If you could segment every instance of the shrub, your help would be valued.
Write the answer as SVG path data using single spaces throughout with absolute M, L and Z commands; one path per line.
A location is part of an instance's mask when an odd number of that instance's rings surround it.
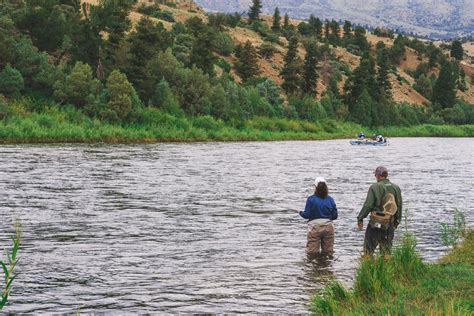
M 24 86 L 24 81 L 22 76 L 20 72 L 14 68 L 11 67 L 8 63 L 0 73 L 0 93 L 3 93 L 8 96 L 13 96 L 18 95 Z

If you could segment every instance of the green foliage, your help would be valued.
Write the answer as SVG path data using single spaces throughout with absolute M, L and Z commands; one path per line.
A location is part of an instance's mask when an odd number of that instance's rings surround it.
M 301 59 L 297 56 L 298 40 L 295 35 L 290 39 L 287 53 L 284 59 L 285 63 L 283 68 L 280 73 L 281 78 L 283 79 L 282 88 L 287 94 L 296 94 L 301 86 L 300 82 L 301 82 L 302 63 Z
M 20 220 L 16 220 L 14 225 L 15 231 L 15 235 L 11 237 L 13 244 L 11 251 L 5 250 L 7 258 L 7 262 L 0 261 L 1 266 L 4 274 L 4 279 L 5 281 L 1 296 L 0 303 L 0 309 L 1 311 L 6 304 L 12 288 L 13 282 L 17 276 L 14 273 L 14 269 L 18 262 L 17 256 L 20 246 L 22 233 Z
M 243 82 L 250 80 L 257 76 L 260 72 L 258 64 L 258 56 L 257 51 L 248 40 L 242 48 L 241 48 L 238 60 L 235 65 L 236 72 L 239 75 Z
M 262 5 L 261 0 L 252 0 L 252 4 L 250 8 L 248 14 L 250 23 L 251 22 L 259 19 L 260 11 L 261 13 Z
M 281 17 L 280 12 L 278 7 L 276 7 L 274 11 L 274 13 L 272 21 L 272 26 L 271 28 L 273 32 L 279 32 L 281 29 Z
M 316 95 L 317 81 L 318 77 L 317 68 L 316 70 L 317 62 L 316 56 L 317 52 L 317 45 L 315 41 L 310 41 L 306 46 L 306 54 L 304 62 L 303 78 L 302 82 L 301 91 L 304 93 L 314 96 Z
M 191 53 L 190 60 L 191 64 L 201 69 L 210 76 L 214 76 L 214 64 L 217 59 L 213 52 L 215 49 L 215 45 L 216 41 L 215 38 L 216 34 L 210 29 L 205 30 L 205 31 L 198 33 L 195 39 Z
M 457 60 L 463 60 L 464 56 L 464 51 L 462 45 L 462 44 L 459 40 L 455 40 L 454 42 L 453 40 L 451 47 L 450 56 L 456 59 Z
M 93 78 L 92 71 L 90 66 L 81 62 L 77 62 L 72 69 L 70 74 L 66 76 L 65 80 L 58 80 L 54 86 L 54 96 L 56 100 L 62 103 L 69 103 L 74 105 L 79 108 L 92 107 L 97 100 L 101 90 L 101 84 L 98 80 Z
M 272 44 L 265 42 L 261 44 L 262 45 L 258 48 L 258 52 L 261 57 L 265 59 L 270 60 L 277 51 L 278 51 L 276 47 Z
M 161 109 L 165 112 L 169 113 L 175 116 L 182 116 L 183 114 L 178 101 L 170 87 L 167 81 L 163 79 L 157 84 L 154 96 L 151 100 L 151 104 Z
M 24 81 L 22 76 L 20 72 L 14 68 L 13 69 L 8 63 L 5 68 L 0 71 L 0 92 L 8 96 L 18 96 L 21 91 L 24 87 Z
M 453 224 L 446 223 L 444 222 L 440 224 L 441 234 L 441 238 L 443 245 L 448 246 L 454 247 L 466 234 L 466 220 L 464 212 L 458 209 L 454 209 Z
M 104 118 L 110 121 L 120 122 L 124 120 L 130 113 L 132 109 L 133 103 L 133 99 L 135 92 L 133 87 L 127 79 L 126 75 L 117 70 L 114 70 L 107 79 L 106 87 L 108 94 L 108 101 L 106 105 L 104 113 L 102 114 Z
M 352 120 L 364 126 L 372 126 L 373 120 L 373 115 L 374 101 L 365 88 L 364 89 L 361 94 L 358 98 L 350 113 L 350 116 Z
M 442 64 L 439 76 L 433 88 L 432 101 L 436 110 L 452 107 L 454 105 L 456 97 L 456 82 L 457 78 L 455 65 L 448 61 L 446 61 Z
M 229 56 L 233 53 L 235 48 L 234 45 L 232 38 L 226 33 L 222 32 L 218 32 L 215 37 L 213 47 L 215 47 L 218 54 L 225 56 Z

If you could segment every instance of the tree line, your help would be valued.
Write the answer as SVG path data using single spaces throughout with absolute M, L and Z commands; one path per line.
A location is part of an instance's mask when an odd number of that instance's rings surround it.
M 206 21 L 197 16 L 191 17 L 183 23 L 175 21 L 169 30 L 152 18 L 174 20 L 170 11 L 163 10 L 158 2 L 148 6 L 138 6 L 135 0 L 102 0 L 96 5 L 81 3 L 80 0 L 10 0 L 0 3 L 0 91 L 8 100 L 21 97 L 50 100 L 61 105 L 72 105 L 92 117 L 116 123 L 141 123 L 146 107 L 153 107 L 176 116 L 191 116 L 210 115 L 237 126 L 244 120 L 257 116 L 284 117 L 316 121 L 328 118 L 353 121 L 370 126 L 440 122 L 461 123 L 472 122 L 472 114 L 466 104 L 456 98 L 456 90 L 462 83 L 462 73 L 456 61 L 456 47 L 453 42 L 453 59 L 447 58 L 435 47 L 399 35 L 390 49 L 379 43 L 374 56 L 366 37 L 366 30 L 347 21 L 341 27 L 337 21 L 322 21 L 313 15 L 306 21 L 293 26 L 287 13 L 282 19 L 279 9 L 275 8 L 272 24 L 268 25 L 260 19 L 261 1 L 253 0 L 246 20 L 239 14 L 208 14 Z M 395 103 L 391 93 L 390 75 L 396 75 L 396 65 L 403 56 L 406 47 L 415 47 L 434 61 L 426 72 L 420 69 L 416 85 L 432 102 L 427 108 Z M 278 71 L 283 83 L 279 86 L 272 79 L 262 76 L 259 59 L 271 59 L 277 50 L 277 45 L 287 45 L 283 67 Z M 237 26 L 255 30 L 265 41 L 258 48 L 249 41 L 236 45 L 226 30 Z M 337 59 L 333 51 L 338 45 L 361 57 L 360 65 L 352 71 L 343 61 Z M 140 9 L 143 16 L 133 28 L 128 12 Z M 426 77 L 440 63 L 441 68 L 440 76 L 427 82 Z M 323 81 L 327 88 L 322 94 L 320 102 L 316 100 L 319 81 Z M 239 76 L 241 83 L 235 81 L 233 71 Z M 449 93 L 440 93 L 448 87 Z

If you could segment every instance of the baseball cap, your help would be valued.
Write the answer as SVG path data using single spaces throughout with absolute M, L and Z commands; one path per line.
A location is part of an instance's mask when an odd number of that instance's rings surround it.
M 322 177 L 317 177 L 314 182 L 315 187 L 316 186 L 321 182 L 327 183 L 326 182 L 326 180 Z
M 388 172 L 387 168 L 386 168 L 383 166 L 378 166 L 375 170 L 374 174 L 377 176 L 387 177 L 388 176 Z

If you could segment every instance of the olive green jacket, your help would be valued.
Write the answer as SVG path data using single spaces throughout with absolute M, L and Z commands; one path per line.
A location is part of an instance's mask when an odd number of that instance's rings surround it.
M 364 221 L 362 220 L 367 217 L 371 211 L 378 209 L 386 192 L 392 193 L 394 195 L 397 206 L 397 211 L 394 217 L 394 225 L 396 228 L 401 221 L 402 213 L 402 201 L 401 190 L 396 184 L 392 183 L 387 179 L 382 179 L 376 183 L 372 184 L 369 189 L 365 202 L 357 218 L 359 224 Z

